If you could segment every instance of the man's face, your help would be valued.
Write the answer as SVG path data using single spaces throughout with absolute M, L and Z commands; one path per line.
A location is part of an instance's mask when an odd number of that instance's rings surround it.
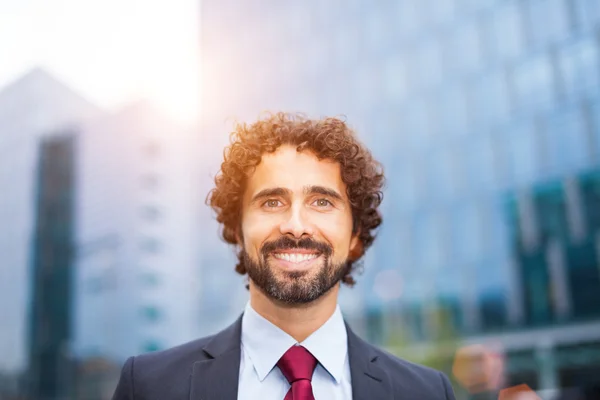
M 297 152 L 294 146 L 283 145 L 273 153 L 263 155 L 261 162 L 248 179 L 242 202 L 242 241 L 244 262 L 252 283 L 272 299 L 291 304 L 306 303 L 315 300 L 332 288 L 345 275 L 350 251 L 358 245 L 358 237 L 352 235 L 352 216 L 345 185 L 341 178 L 340 164 L 329 160 L 320 160 L 310 151 Z

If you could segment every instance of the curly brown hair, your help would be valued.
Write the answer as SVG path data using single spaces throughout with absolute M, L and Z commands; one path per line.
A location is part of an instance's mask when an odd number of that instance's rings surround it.
M 384 175 L 382 165 L 374 159 L 370 151 L 359 142 L 354 132 L 340 118 L 326 118 L 318 120 L 312 120 L 298 114 L 281 113 L 269 114 L 264 118 L 250 125 L 244 123 L 238 124 L 230 135 L 230 145 L 224 150 L 224 160 L 215 178 L 215 187 L 208 194 L 206 202 L 216 213 L 216 219 L 222 225 L 221 234 L 226 243 L 237 245 L 240 236 L 242 200 L 248 176 L 260 162 L 263 154 L 275 152 L 281 145 L 295 145 L 297 151 L 309 150 L 316 155 L 319 160 L 325 159 L 337 161 L 341 167 L 341 177 L 347 188 L 347 193 L 351 206 L 353 221 L 353 234 L 358 233 L 361 245 L 359 250 L 349 257 L 346 274 L 341 281 L 350 286 L 354 285 L 355 281 L 351 274 L 357 269 L 357 263 L 374 241 L 376 230 L 383 221 L 378 208 L 383 198 Z M 243 275 L 246 271 L 241 249 L 238 254 L 237 272 Z

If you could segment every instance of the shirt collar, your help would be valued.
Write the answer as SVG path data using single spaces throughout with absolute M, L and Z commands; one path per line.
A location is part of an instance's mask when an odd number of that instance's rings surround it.
M 248 302 L 242 320 L 242 332 L 241 339 L 243 348 L 252 362 L 259 379 L 262 382 L 287 350 L 297 343 L 295 339 L 257 313 Z M 323 325 L 300 344 L 310 351 L 324 368 L 328 371 L 337 383 L 341 382 L 347 355 L 347 334 L 341 311 L 338 304 L 333 314 Z

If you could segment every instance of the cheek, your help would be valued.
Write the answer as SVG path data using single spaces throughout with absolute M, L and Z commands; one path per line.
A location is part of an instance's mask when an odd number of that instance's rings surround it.
M 352 234 L 352 224 L 351 217 L 347 218 L 340 216 L 336 216 L 336 218 L 327 218 L 322 220 L 319 224 L 320 232 L 333 247 L 334 253 L 334 257 L 347 257 L 349 250 L 349 246 Z
M 242 221 L 242 231 L 245 249 L 250 253 L 254 253 L 266 239 L 270 236 L 273 231 L 274 223 L 268 218 L 260 218 L 253 214 L 248 214 Z

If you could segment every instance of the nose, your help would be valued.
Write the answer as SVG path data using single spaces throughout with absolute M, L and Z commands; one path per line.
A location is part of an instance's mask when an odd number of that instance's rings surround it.
M 298 239 L 302 238 L 304 236 L 312 237 L 314 233 L 314 229 L 310 221 L 307 211 L 302 205 L 293 205 L 288 211 L 284 219 L 280 225 L 280 233 L 283 235 L 290 235 Z

